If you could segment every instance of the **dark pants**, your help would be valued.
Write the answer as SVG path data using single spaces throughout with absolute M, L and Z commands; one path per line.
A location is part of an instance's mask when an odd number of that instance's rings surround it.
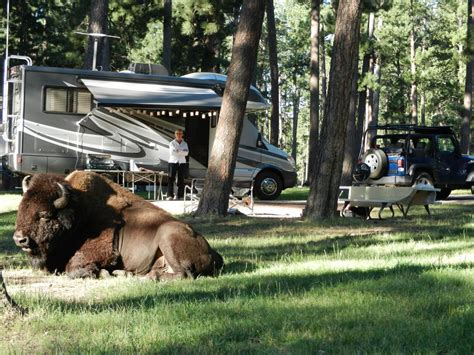
M 186 170 L 186 163 L 169 163 L 169 171 L 168 190 L 167 197 L 174 197 L 174 182 L 177 175 L 177 183 L 178 189 L 177 198 L 184 198 L 184 181 Z

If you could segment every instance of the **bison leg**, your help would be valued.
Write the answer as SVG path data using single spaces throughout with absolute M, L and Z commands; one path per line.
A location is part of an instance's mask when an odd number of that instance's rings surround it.
M 145 275 L 145 277 L 153 280 L 157 280 L 164 281 L 180 279 L 185 278 L 186 274 L 182 272 L 175 272 L 172 268 L 167 261 L 164 256 L 160 256 L 155 262 L 152 267 L 150 271 Z
M 99 274 L 100 270 L 96 262 L 95 262 L 82 253 L 77 251 L 76 253 L 70 260 L 66 266 L 66 273 L 69 277 L 74 278 L 97 278 Z
M 159 247 L 167 263 L 172 271 L 167 273 L 183 275 L 181 277 L 195 278 L 200 275 L 213 275 L 214 264 L 212 256 L 212 252 L 206 240 L 198 234 L 188 225 L 184 223 L 176 221 L 171 221 L 164 224 L 158 229 L 157 234 L 159 241 Z
M 66 274 L 72 278 L 85 278 L 89 277 L 96 278 L 98 277 L 101 269 L 111 270 L 118 268 L 119 260 L 119 256 L 113 249 L 113 235 L 114 231 L 111 227 L 110 229 L 105 230 L 96 238 L 87 240 L 81 247 L 72 257 L 66 265 Z

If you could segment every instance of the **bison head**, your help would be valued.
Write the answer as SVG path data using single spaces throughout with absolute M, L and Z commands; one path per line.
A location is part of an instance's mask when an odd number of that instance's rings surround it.
M 74 196 L 74 191 L 66 181 L 61 177 L 48 174 L 39 174 L 32 177 L 28 176 L 23 179 L 23 198 L 20 203 L 17 216 L 16 227 L 13 237 L 15 244 L 28 254 L 34 267 L 47 270 L 51 272 L 62 271 L 71 253 L 72 242 L 69 237 L 73 229 L 77 218 L 72 207 Z

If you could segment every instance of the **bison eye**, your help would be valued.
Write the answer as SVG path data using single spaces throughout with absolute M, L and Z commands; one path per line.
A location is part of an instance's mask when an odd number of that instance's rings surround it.
M 52 218 L 52 214 L 50 212 L 46 211 L 42 211 L 38 213 L 39 218 L 47 221 L 48 220 Z

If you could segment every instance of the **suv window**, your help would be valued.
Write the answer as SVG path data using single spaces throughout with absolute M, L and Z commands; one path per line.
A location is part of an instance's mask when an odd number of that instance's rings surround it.
M 412 156 L 416 158 L 428 157 L 432 157 L 433 155 L 433 141 L 431 137 L 413 137 L 410 139 L 409 148 L 409 152 L 410 156 Z
M 451 137 L 438 137 L 438 151 L 441 153 L 446 153 L 450 154 L 455 152 L 456 151 L 456 147 Z
M 405 140 L 404 138 L 387 136 L 380 136 L 375 138 L 375 147 L 379 149 L 381 149 L 387 154 L 399 154 L 403 152 L 403 149 L 405 145 Z

